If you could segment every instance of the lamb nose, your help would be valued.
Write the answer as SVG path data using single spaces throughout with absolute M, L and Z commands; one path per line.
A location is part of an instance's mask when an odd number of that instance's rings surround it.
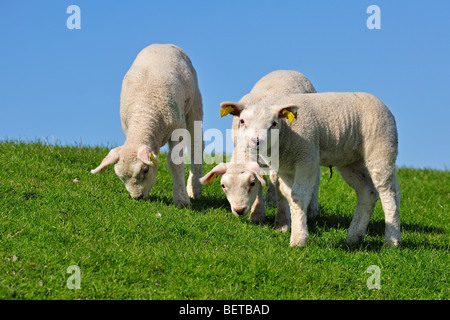
M 241 207 L 239 208 L 235 208 L 235 212 L 239 215 L 242 215 L 245 211 L 246 207 Z

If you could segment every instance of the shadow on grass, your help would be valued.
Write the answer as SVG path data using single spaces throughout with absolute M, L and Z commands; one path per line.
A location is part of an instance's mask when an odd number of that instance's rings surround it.
M 350 225 L 352 216 L 350 217 L 342 213 L 330 213 L 320 210 L 319 216 L 307 225 L 312 228 L 318 228 L 326 230 L 328 228 L 342 228 L 347 229 Z M 444 229 L 432 226 L 427 226 L 419 224 L 411 223 L 407 223 L 401 222 L 401 226 L 402 230 L 410 232 L 431 233 L 441 234 L 445 234 Z M 368 229 L 368 233 L 376 235 L 384 235 L 385 227 L 385 220 L 373 220 L 373 217 L 369 223 Z
M 347 232 L 351 222 L 352 217 L 340 212 L 326 212 L 321 208 L 318 216 L 314 219 L 308 221 L 308 228 L 309 234 L 318 237 L 329 230 L 334 229 L 341 229 Z M 374 251 L 378 251 L 384 248 L 385 220 L 375 220 L 371 219 L 369 223 L 367 233 L 371 237 L 366 237 L 361 243 L 350 247 L 343 238 L 335 247 L 347 251 L 358 251 L 363 250 Z M 413 223 L 405 223 L 401 223 L 402 233 L 409 232 L 417 232 L 423 234 L 446 234 L 445 230 L 437 227 Z M 404 239 L 400 247 L 413 249 L 422 248 L 443 249 L 448 250 L 448 245 L 444 245 L 430 242 L 424 239 L 410 240 Z M 275 228 L 275 215 L 269 215 L 266 218 L 260 225 L 266 225 Z M 247 223 L 252 224 L 248 219 Z M 382 240 L 379 239 L 381 236 Z
M 209 211 L 212 209 L 225 209 L 230 206 L 226 199 L 219 199 L 215 197 L 210 197 L 202 195 L 201 199 L 191 199 L 191 205 L 188 207 L 190 210 L 202 212 L 203 211 Z M 173 201 L 172 197 L 165 196 L 161 195 L 150 195 L 149 199 L 145 200 L 148 201 L 155 202 L 159 202 L 169 206 L 175 205 Z
M 191 209 L 193 210 L 200 211 L 204 211 L 212 209 L 223 209 L 227 210 L 227 208 L 231 211 L 229 204 L 229 202 L 225 199 L 218 199 L 217 197 L 213 197 L 201 195 L 203 196 L 199 199 L 191 199 Z
M 346 233 L 350 225 L 352 217 L 342 212 L 328 212 L 321 207 L 318 216 L 314 219 L 308 221 L 308 230 L 310 234 L 319 237 L 329 230 L 344 230 Z M 337 244 L 335 248 L 347 251 L 357 251 L 361 250 L 378 251 L 384 248 L 384 243 L 385 223 L 384 219 L 375 220 L 372 218 L 369 223 L 367 234 L 371 236 L 365 238 L 360 244 L 353 246 L 349 246 L 344 239 Z M 214 196 L 202 195 L 201 199 L 191 199 L 191 204 L 187 209 L 199 212 L 209 212 L 215 209 L 221 209 L 231 212 L 227 199 Z M 415 232 L 423 234 L 445 234 L 445 230 L 437 227 L 413 223 L 407 223 L 401 222 L 402 233 L 409 232 Z M 420 239 L 408 240 L 403 239 L 402 248 L 407 248 L 414 249 L 421 248 L 448 249 L 448 246 L 430 242 L 425 239 Z M 147 201 L 161 202 L 169 206 L 174 206 L 172 197 L 162 195 L 154 194 Z M 273 208 L 268 209 L 267 215 L 265 220 L 258 224 L 271 227 L 275 229 L 275 216 Z M 243 220 L 247 223 L 254 225 L 248 218 Z

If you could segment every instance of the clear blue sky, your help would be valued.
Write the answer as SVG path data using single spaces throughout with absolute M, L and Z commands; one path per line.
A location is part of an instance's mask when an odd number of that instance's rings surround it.
M 225 1 L 205 0 L 125 1 L 59 0 L 27 1 L 1 1 L 0 8 L 0 139 L 18 139 L 28 141 L 45 138 L 52 143 L 54 138 L 61 144 L 75 144 L 114 146 L 121 145 L 125 139 L 120 125 L 119 100 L 122 79 L 138 52 L 151 43 L 173 43 L 185 50 L 196 68 L 204 106 L 204 129 L 217 128 L 223 131 L 231 126 L 231 117 L 219 118 L 219 103 L 225 100 L 239 100 L 265 74 L 278 69 L 299 70 L 311 80 L 317 91 L 365 91 L 378 96 L 391 110 L 396 118 L 399 132 L 399 166 L 444 169 L 450 167 L 450 0 L 418 1 L 365 1 L 239 0 Z M 369 30 L 366 26 L 367 6 L 377 4 L 381 10 L 381 30 Z M 81 8 L 81 30 L 70 30 L 66 27 L 67 7 L 74 4 Z

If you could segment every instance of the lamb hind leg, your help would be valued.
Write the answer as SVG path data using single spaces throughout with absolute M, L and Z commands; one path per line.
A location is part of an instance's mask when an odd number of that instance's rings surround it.
M 268 186 L 265 197 L 265 202 L 266 206 L 273 206 L 277 205 L 277 194 L 278 196 L 277 190 L 279 187 L 278 176 L 276 172 L 272 171 L 270 171 Z
M 379 190 L 381 200 L 384 213 L 385 213 L 385 245 L 394 247 L 400 245 L 402 241 L 401 237 L 400 218 L 400 192 L 398 183 L 394 174 L 390 183 L 387 188 L 380 187 Z
M 203 138 L 201 122 L 203 116 L 201 108 L 201 101 L 199 106 L 198 106 L 191 111 L 186 117 L 186 125 L 187 129 L 190 134 L 191 138 L 191 142 L 188 147 L 188 151 L 191 160 L 190 169 L 189 175 L 187 183 L 187 190 L 189 197 L 196 199 L 200 198 L 201 195 L 202 185 L 199 180 L 203 174 Z M 196 101 L 197 105 L 200 102 Z
M 316 182 L 314 186 L 313 194 L 312 194 L 310 202 L 308 207 L 307 214 L 308 219 L 314 219 L 318 216 L 319 212 L 318 196 L 320 180 L 320 176 L 321 174 L 319 169 L 317 176 L 316 181 Z
M 250 217 L 250 221 L 254 223 L 259 223 L 265 220 L 266 215 L 264 203 L 263 192 L 263 187 L 264 186 L 260 185 L 257 197 L 256 197 L 255 201 L 252 206 Z
M 173 141 L 169 141 L 169 152 L 166 158 L 167 164 L 172 177 L 173 183 L 173 200 L 176 205 L 180 207 L 186 206 L 190 204 L 190 200 L 186 189 L 185 182 L 185 176 L 186 166 L 183 161 L 179 164 L 175 164 L 172 159 L 172 154 L 174 147 L 178 144 L 183 142 Z M 179 156 L 179 157 L 183 158 L 182 152 L 184 151 L 180 150 L 181 155 L 174 155 L 175 158 Z
M 374 186 L 374 185 L 367 169 L 362 163 L 357 163 L 347 166 L 338 168 L 344 180 L 356 191 L 357 197 L 357 202 L 355 210 L 348 232 L 346 242 L 350 245 L 354 245 L 362 241 L 366 234 L 368 225 L 378 197 L 378 193 Z
M 395 174 L 395 168 L 392 167 L 388 170 L 371 170 L 371 175 L 375 185 L 379 193 L 385 217 L 385 246 L 398 246 L 402 241 L 401 237 L 400 218 L 400 189 Z

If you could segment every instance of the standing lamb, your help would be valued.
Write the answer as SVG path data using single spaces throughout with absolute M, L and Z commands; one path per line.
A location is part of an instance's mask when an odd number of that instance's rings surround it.
M 125 184 L 127 190 L 134 199 L 148 198 L 151 189 L 155 183 L 158 163 L 157 158 L 160 147 L 169 142 L 169 152 L 166 159 L 173 181 L 173 200 L 176 205 L 183 206 L 190 204 L 189 197 L 198 198 L 201 194 L 202 186 L 199 179 L 202 175 L 202 163 L 203 139 L 192 139 L 188 149 L 193 160 L 195 151 L 196 161 L 192 161 L 186 190 L 185 181 L 185 163 L 175 164 L 171 157 L 172 151 L 181 141 L 172 141 L 171 136 L 174 130 L 184 128 L 194 137 L 194 121 L 202 121 L 203 115 L 201 95 L 198 86 L 196 73 L 188 56 L 177 46 L 169 44 L 153 44 L 141 50 L 123 80 L 120 102 L 120 112 L 122 128 L 127 139 L 124 144 L 111 150 L 99 166 L 90 172 L 94 174 L 103 170 L 108 165 L 115 164 L 114 169 L 116 173 Z
M 222 175 L 221 184 L 229 202 L 233 213 L 239 217 L 245 216 L 250 210 L 250 220 L 255 223 L 261 222 L 265 217 L 265 209 L 263 199 L 263 190 L 264 182 L 261 171 L 256 164 L 249 161 L 245 141 L 237 141 L 237 134 L 240 124 L 239 117 L 234 117 L 232 127 L 232 134 L 235 145 L 230 162 L 219 164 L 200 180 L 204 183 L 211 183 L 215 176 Z M 299 72 L 290 70 L 276 70 L 266 75 L 257 82 L 249 93 L 240 99 L 240 103 L 253 104 L 260 104 L 293 93 L 312 93 L 316 92 L 309 79 Z M 271 172 L 269 185 L 266 195 L 266 204 L 273 203 L 278 200 L 278 208 L 275 223 L 280 226 L 280 231 L 287 231 L 286 225 L 289 224 L 289 208 L 285 198 L 277 197 L 278 189 L 278 177 L 275 172 Z M 318 191 L 320 174 L 318 178 L 311 203 L 308 209 L 308 215 L 312 217 L 318 214 Z M 243 154 L 247 155 L 245 159 L 236 159 Z
M 252 104 L 262 104 L 274 99 L 290 94 L 299 93 L 316 93 L 316 90 L 308 78 L 300 72 L 293 70 L 275 70 L 258 80 L 249 93 L 241 98 L 239 103 Z M 277 195 L 278 177 L 275 172 L 271 172 L 269 179 L 268 189 L 267 189 L 265 202 L 269 205 L 274 205 L 277 201 Z M 236 138 L 240 123 L 239 117 L 233 117 L 232 130 L 233 141 L 236 146 L 238 142 Z M 319 180 L 317 186 L 317 192 L 313 198 L 315 208 L 313 210 L 317 215 L 318 211 L 318 194 Z
M 269 106 L 252 105 L 230 102 L 221 103 L 222 108 L 233 108 L 232 114 L 237 115 L 245 124 L 240 129 L 247 132 L 248 143 L 251 150 L 266 145 L 270 148 L 270 139 L 275 139 L 276 135 L 272 136 L 272 130 L 278 129 L 279 155 L 280 160 L 278 172 L 281 192 L 288 200 L 291 213 L 291 246 L 305 246 L 308 236 L 306 210 L 311 199 L 317 174 L 321 166 L 336 166 L 344 179 L 357 192 L 357 202 L 354 216 L 350 225 L 346 241 L 350 244 L 354 244 L 364 239 L 370 218 L 379 194 L 385 215 L 385 244 L 395 246 L 401 243 L 399 206 L 400 200 L 400 192 L 395 173 L 395 165 L 398 149 L 398 138 L 395 120 L 388 108 L 375 96 L 365 93 L 317 93 L 312 95 L 298 94 L 289 95 L 270 101 Z

